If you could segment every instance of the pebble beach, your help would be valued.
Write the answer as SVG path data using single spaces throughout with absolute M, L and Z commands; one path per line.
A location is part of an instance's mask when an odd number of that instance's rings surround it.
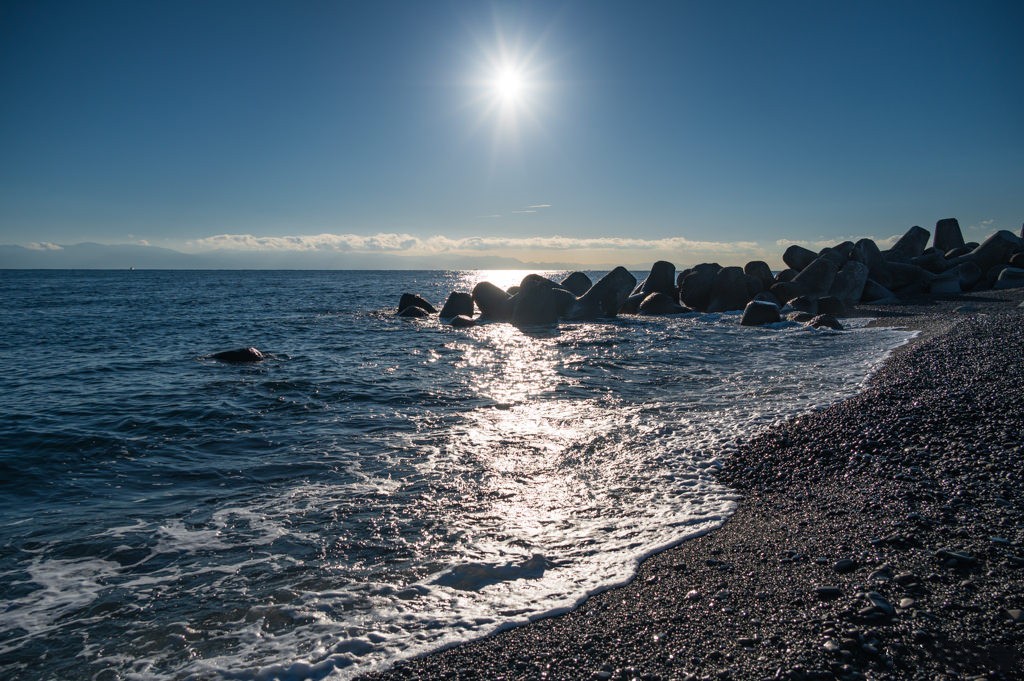
M 850 679 L 1024 679 L 1024 397 L 1019 389 L 1024 379 L 1024 311 L 1020 289 L 922 299 L 899 305 L 861 306 L 854 314 L 876 318 L 874 323 L 919 331 L 913 342 L 895 351 L 855 398 L 800 416 L 742 442 L 720 473 L 721 480 L 743 495 L 737 511 L 723 527 L 645 560 L 632 583 L 593 596 L 573 611 L 409 661 L 363 679 Z

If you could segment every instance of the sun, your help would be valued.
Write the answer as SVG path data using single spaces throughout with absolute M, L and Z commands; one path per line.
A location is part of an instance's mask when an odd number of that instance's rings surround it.
M 496 74 L 493 83 L 493 89 L 499 101 L 505 104 L 513 104 L 520 100 L 526 85 L 522 74 L 518 70 L 513 67 L 505 67 Z

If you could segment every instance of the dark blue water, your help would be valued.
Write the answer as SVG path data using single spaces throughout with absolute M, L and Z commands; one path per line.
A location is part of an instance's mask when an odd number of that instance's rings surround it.
M 640 557 L 722 523 L 736 499 L 712 477 L 735 437 L 851 393 L 905 333 L 881 329 L 822 334 L 797 327 L 740 328 L 737 315 L 701 315 L 569 325 L 532 336 L 498 323 L 466 330 L 393 316 L 399 294 L 413 290 L 436 302 L 485 278 L 504 286 L 517 282 L 523 272 L 192 272 L 2 271 L 0 278 L 0 591 L 0 674 L 24 679 L 344 678 L 396 659 L 572 606 L 585 595 L 628 578 Z M 257 366 L 225 365 L 206 355 L 251 344 L 270 355 Z

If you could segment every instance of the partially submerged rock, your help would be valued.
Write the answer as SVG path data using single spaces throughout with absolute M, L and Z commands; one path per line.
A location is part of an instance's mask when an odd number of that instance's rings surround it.
M 219 361 L 229 363 L 251 363 L 263 361 L 266 356 L 261 351 L 254 347 L 247 347 L 211 354 L 209 358 Z

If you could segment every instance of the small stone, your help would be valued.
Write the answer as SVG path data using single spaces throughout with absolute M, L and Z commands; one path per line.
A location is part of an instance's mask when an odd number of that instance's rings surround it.
M 698 590 L 690 590 L 685 594 L 685 599 L 691 601 L 699 600 L 702 596 Z
M 951 550 L 953 549 L 944 548 L 936 551 L 934 556 L 948 564 L 952 563 L 953 566 L 962 567 L 970 566 L 976 563 L 977 559 L 967 553 Z
M 833 639 L 827 639 L 823 645 L 824 651 L 831 653 L 835 653 L 842 649 L 839 643 Z
M 1007 616 L 1010 620 L 1016 624 L 1021 623 L 1024 616 L 1024 612 L 1020 609 L 1007 609 L 1005 612 Z
M 832 600 L 842 596 L 842 590 L 836 586 L 823 586 L 815 588 L 815 592 L 819 599 L 824 600 Z
M 913 584 L 920 582 L 920 578 L 913 573 L 905 572 L 896 575 L 894 579 L 898 584 L 906 586 L 906 585 Z
M 856 569 L 858 565 L 856 561 L 848 558 L 837 560 L 833 565 L 833 570 L 836 572 L 841 574 L 850 572 Z
M 902 609 L 908 609 L 914 606 L 917 600 L 907 597 L 909 598 L 904 598 L 900 600 L 899 607 Z

